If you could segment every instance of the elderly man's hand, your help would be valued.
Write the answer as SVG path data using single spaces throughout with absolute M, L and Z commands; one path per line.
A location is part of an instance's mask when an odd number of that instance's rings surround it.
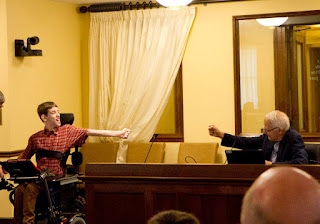
M 222 132 L 214 125 L 209 125 L 208 130 L 209 131 L 209 135 L 216 137 L 218 137 L 222 139 L 224 136 L 224 132 Z

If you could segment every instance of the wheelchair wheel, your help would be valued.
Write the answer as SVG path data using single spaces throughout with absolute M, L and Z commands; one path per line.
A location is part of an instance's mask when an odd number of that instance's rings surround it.
M 14 205 L 15 191 L 16 190 L 12 190 L 9 195 L 9 198 L 10 202 Z
M 81 217 L 75 217 L 68 223 L 73 224 L 86 224 L 85 220 Z

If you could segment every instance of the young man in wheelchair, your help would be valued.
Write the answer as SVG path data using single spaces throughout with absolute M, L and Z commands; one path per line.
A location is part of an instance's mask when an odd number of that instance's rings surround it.
M 44 102 L 38 106 L 37 112 L 40 118 L 45 125 L 44 129 L 34 134 L 29 138 L 28 145 L 18 159 L 30 159 L 34 154 L 38 155 L 36 159 L 38 168 L 48 171 L 55 178 L 63 177 L 65 173 L 63 164 L 60 159 L 55 158 L 49 155 L 52 151 L 61 154 L 69 153 L 70 148 L 76 146 L 81 146 L 85 141 L 88 136 L 115 137 L 126 139 L 130 133 L 130 130 L 125 128 L 120 131 L 97 130 L 82 128 L 77 128 L 71 125 L 65 125 L 61 126 L 60 115 L 57 105 L 53 102 Z M 34 223 L 36 199 L 38 195 L 44 188 L 42 184 L 34 182 L 20 184 L 17 188 L 15 193 L 14 210 L 14 223 L 19 224 L 23 223 L 25 224 Z

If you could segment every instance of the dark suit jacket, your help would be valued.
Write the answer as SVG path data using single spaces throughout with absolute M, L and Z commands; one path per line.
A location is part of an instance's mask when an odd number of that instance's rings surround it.
M 304 164 L 308 163 L 308 157 L 303 140 L 301 136 L 298 132 L 293 129 L 289 129 L 286 133 L 282 139 L 279 144 L 279 149 L 277 154 L 277 158 L 275 164 Z M 274 148 L 273 147 L 276 142 L 268 140 L 268 136 L 266 134 L 256 137 L 244 137 L 236 136 L 228 134 L 225 134 L 221 142 L 221 145 L 231 147 L 242 149 L 263 149 L 264 153 L 265 160 L 270 160 L 272 152 Z

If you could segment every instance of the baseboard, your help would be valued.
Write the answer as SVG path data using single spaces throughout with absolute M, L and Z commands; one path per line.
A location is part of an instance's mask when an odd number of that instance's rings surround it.
M 13 218 L 0 218 L 0 224 L 13 224 Z

